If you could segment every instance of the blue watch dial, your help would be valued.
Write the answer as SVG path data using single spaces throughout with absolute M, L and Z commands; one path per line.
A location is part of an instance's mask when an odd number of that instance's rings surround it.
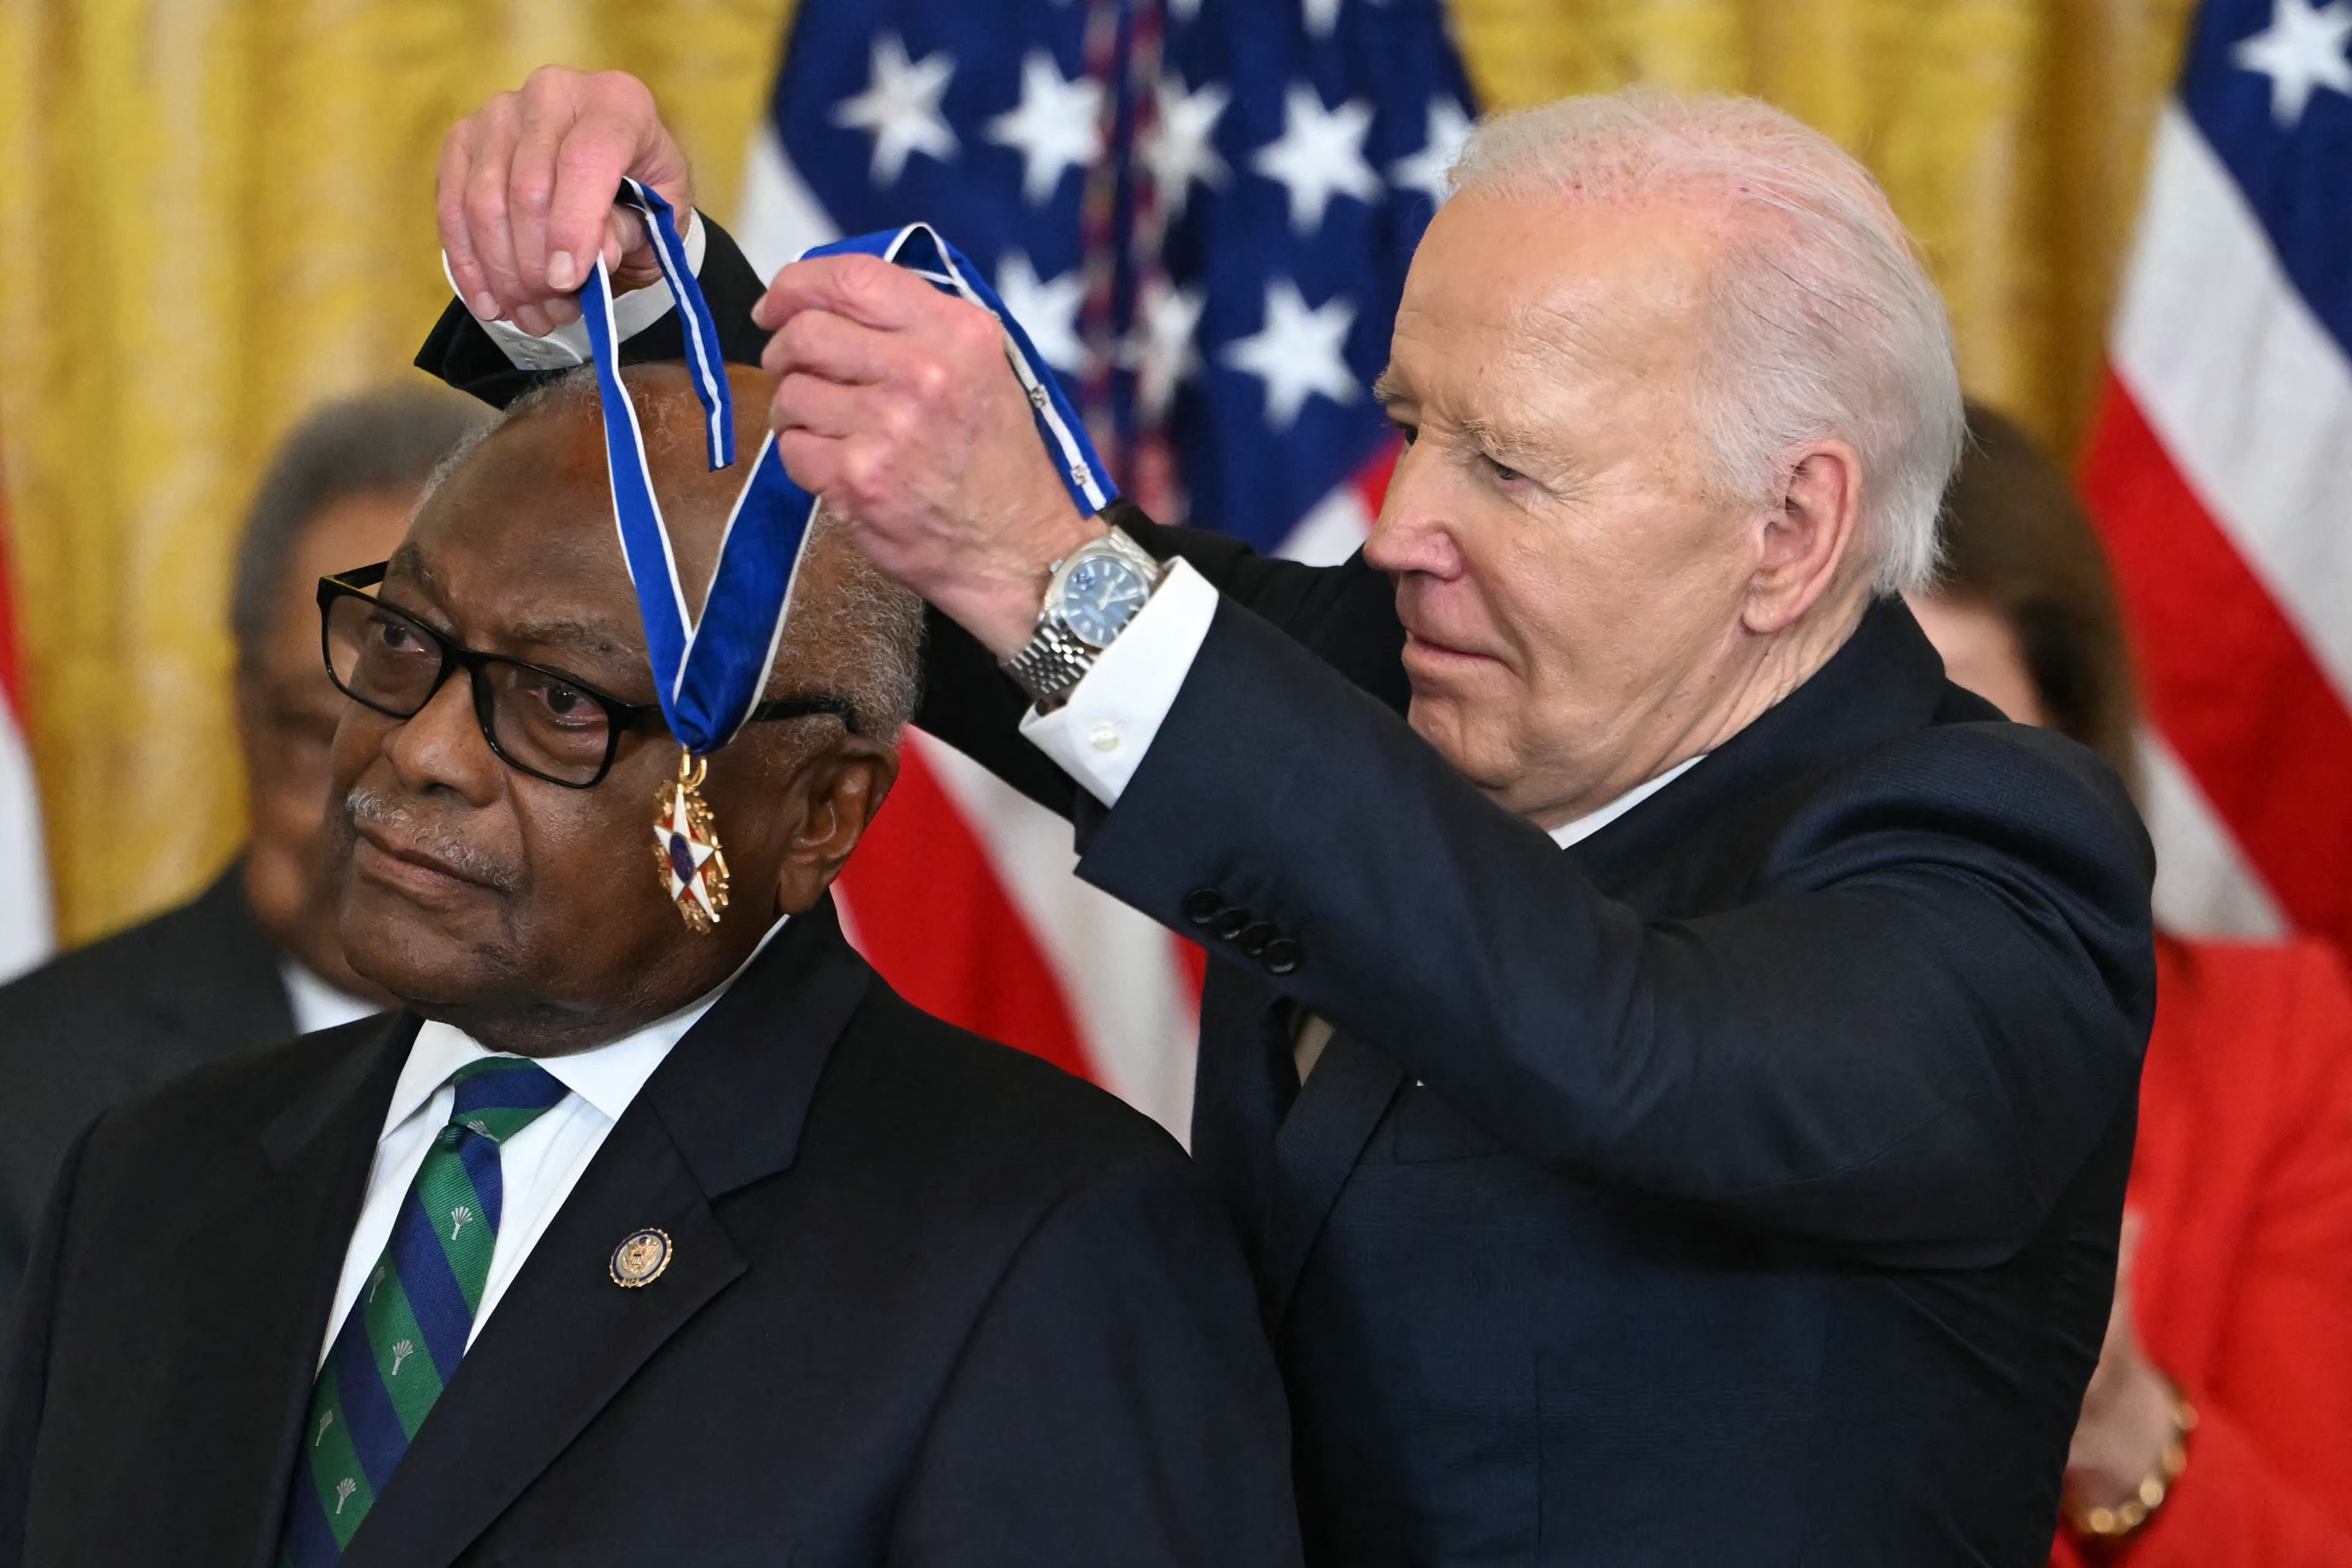
M 1058 609 L 1059 617 L 1073 634 L 1097 649 L 1108 645 L 1141 608 L 1150 592 L 1143 573 L 1132 563 L 1108 555 L 1090 558 L 1076 564 L 1063 581 Z

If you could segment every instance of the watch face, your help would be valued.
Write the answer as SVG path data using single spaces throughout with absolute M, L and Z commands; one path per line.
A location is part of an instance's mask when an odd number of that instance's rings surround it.
M 1113 556 L 1096 556 L 1075 564 L 1064 580 L 1058 606 L 1060 618 L 1072 633 L 1093 647 L 1105 647 L 1139 610 L 1149 595 L 1143 574 L 1132 563 Z

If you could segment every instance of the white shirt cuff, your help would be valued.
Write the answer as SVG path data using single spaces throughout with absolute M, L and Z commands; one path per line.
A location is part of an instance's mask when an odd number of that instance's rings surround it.
M 563 369 L 587 363 L 592 353 L 583 321 L 554 328 L 543 337 L 534 337 L 509 321 L 495 321 L 479 323 L 515 366 L 527 370 Z M 667 279 L 618 296 L 613 305 L 618 335 L 624 342 L 654 324 L 671 310 L 675 302 Z M 689 269 L 698 278 L 707 247 L 707 237 L 698 211 L 689 208 L 688 226 L 682 237 Z M 443 258 L 444 273 L 456 291 L 445 251 Z
M 1021 723 L 1021 731 L 1106 806 L 1114 805 L 1156 737 L 1209 631 L 1220 598 L 1216 589 L 1181 559 L 1171 562 L 1169 574 L 1146 605 L 1111 643 L 1058 710 L 1041 716 L 1033 708 Z

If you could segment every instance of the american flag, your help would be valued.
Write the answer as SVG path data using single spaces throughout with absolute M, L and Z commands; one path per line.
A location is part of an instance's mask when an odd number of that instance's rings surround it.
M 2268 933 L 2287 925 L 2325 934 L 2352 950 L 2352 0 L 2208 0 L 2195 20 L 2185 68 L 2157 127 L 2148 190 L 2109 347 L 2109 381 L 2084 467 L 2084 489 L 2105 537 L 2121 584 L 2154 729 L 2147 803 L 2159 849 L 2158 916 L 2175 927 Z
M 1436 0 L 803 0 L 749 166 L 738 234 L 766 273 L 816 242 L 921 219 L 933 223 L 983 269 L 1070 389 L 1123 488 L 1163 519 L 1192 521 L 1304 559 L 1341 560 L 1362 541 L 1395 452 L 1371 396 L 1409 259 L 1471 120 L 1468 86 Z M 914 736 L 897 792 L 842 883 L 854 935 L 893 984 L 931 1011 L 1085 1072 L 1181 1133 L 1189 1116 L 1199 953 L 1073 878 L 1068 827 L 940 744 Z

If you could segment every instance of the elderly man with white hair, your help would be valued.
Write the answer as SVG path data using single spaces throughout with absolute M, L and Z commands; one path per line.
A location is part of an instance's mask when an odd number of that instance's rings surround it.
M 1868 174 L 1824 139 L 1758 102 L 1625 94 L 1569 100 L 1480 127 L 1412 263 L 1379 395 L 1408 445 L 1362 555 L 1331 570 L 1256 559 L 1231 542 L 1068 501 L 987 314 L 870 257 L 814 258 L 785 268 L 757 305 L 784 461 L 934 613 L 926 725 L 1075 817 L 1083 876 L 1210 948 L 1193 1144 L 1246 1240 L 1293 1405 L 1297 1491 L 1318 1563 L 2040 1564 L 2048 1552 L 2067 1441 L 2107 1314 L 2138 1067 L 2153 1005 L 2147 839 L 2122 789 L 2094 757 L 1954 688 L 1897 595 L 1933 573 L 1938 504 L 1963 433 L 1945 314 L 1911 245 Z M 548 327 L 594 247 L 636 267 L 636 237 L 606 207 L 625 170 L 688 198 L 684 163 L 635 83 L 545 72 L 452 133 L 441 201 L 453 272 L 477 315 Z M 453 310 L 426 360 L 461 384 L 506 371 L 496 340 Z M 709 224 L 704 284 L 725 312 L 758 289 Z

